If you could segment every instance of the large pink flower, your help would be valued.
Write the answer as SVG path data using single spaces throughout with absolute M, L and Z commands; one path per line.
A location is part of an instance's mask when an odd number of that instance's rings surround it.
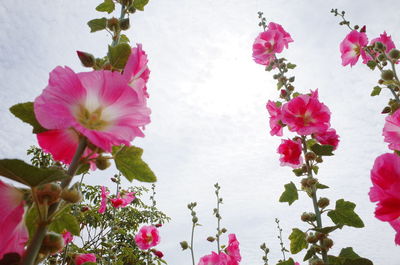
M 301 156 L 302 150 L 302 146 L 300 138 L 296 141 L 294 141 L 289 139 L 285 140 L 282 139 L 282 141 L 277 150 L 278 153 L 281 154 L 280 160 L 281 164 L 281 166 L 289 166 L 293 168 L 298 168 L 302 166 L 303 160 Z
M 278 107 L 275 102 L 269 100 L 267 104 L 266 103 L 266 107 L 268 111 L 270 116 L 270 120 L 269 122 L 271 130 L 270 133 L 273 137 L 275 135 L 280 136 L 284 135 L 283 134 L 281 118 L 281 107 Z
M 226 248 L 226 251 L 228 255 L 238 262 L 242 261 L 241 260 L 241 258 L 239 246 L 239 242 L 236 237 L 235 234 L 229 234 L 228 237 L 229 240 L 228 245 Z
M 371 40 L 370 44 L 371 46 L 377 42 L 380 42 L 385 45 L 386 48 L 385 53 L 388 54 L 392 49 L 396 48 L 394 43 L 391 38 L 391 36 L 388 36 L 386 32 L 383 32 L 385 33 L 379 35 L 381 36 L 372 40 Z M 367 63 L 373 58 L 368 54 L 366 54 L 363 58 L 363 63 Z M 377 56 L 374 51 L 373 54 L 374 52 L 373 56 Z
M 286 32 L 281 25 L 271 22 L 270 22 L 268 26 L 268 30 L 265 31 L 259 34 L 255 41 L 253 45 L 253 58 L 256 63 L 264 65 L 269 65 L 275 54 L 283 51 L 284 47 L 288 48 L 288 43 L 293 42 L 293 41 L 289 33 Z
M 91 143 L 110 153 L 112 146 L 124 144 L 129 145 L 132 140 L 137 136 L 144 136 L 140 128 L 150 122 L 150 110 L 146 105 L 146 101 L 141 91 L 130 88 L 120 73 L 108 71 L 97 71 L 81 73 L 76 74 L 69 68 L 56 67 L 50 74 L 49 83 L 40 96 L 35 99 L 34 108 L 36 117 L 43 127 L 50 130 L 65 130 L 71 128 L 77 132 L 87 137 Z M 54 141 L 46 144 L 60 145 L 59 142 Z M 65 146 L 64 141 L 61 146 Z
M 375 212 L 375 217 L 383 221 L 394 221 L 400 218 L 400 157 L 396 154 L 386 153 L 376 158 L 374 165 L 371 171 L 371 179 L 373 185 L 369 193 L 370 199 L 373 202 L 378 202 Z
M 98 212 L 102 214 L 106 211 L 108 198 L 109 192 L 105 186 L 101 186 L 101 198 L 100 209 L 99 207 Z
M 354 30 L 349 33 L 341 43 L 340 46 L 341 57 L 342 61 L 342 65 L 345 66 L 349 64 L 351 66 L 355 65 L 358 60 L 359 56 L 361 55 L 365 56 L 365 52 L 363 49 L 368 43 L 368 39 L 366 34 L 364 33 L 366 32 L 359 32 L 355 30 Z
M 312 95 L 301 95 L 294 98 L 282 106 L 282 122 L 289 126 L 289 130 L 296 132 L 301 135 L 309 135 L 313 133 L 322 133 L 326 131 L 330 126 L 330 112 L 327 106 L 322 103 L 318 100 L 318 91 L 310 93 Z
M 337 134 L 335 129 L 331 128 L 326 131 L 322 133 L 316 134 L 314 136 L 317 141 L 321 144 L 326 145 L 332 145 L 334 148 L 335 151 L 339 143 L 339 135 Z
M 1 209 L 0 220 L 0 261 L 6 253 L 17 253 L 21 256 L 23 254 L 25 245 L 29 238 L 28 232 L 26 227 L 24 223 L 24 205 L 23 194 L 18 190 L 12 186 L 6 184 L 0 180 L 0 205 Z
M 118 208 L 122 207 L 123 208 L 130 204 L 136 197 L 133 195 L 135 194 L 134 192 L 130 192 L 125 194 L 124 193 L 121 197 L 120 193 L 118 193 L 117 198 L 114 198 L 110 199 L 111 203 L 114 208 Z
M 135 237 L 135 241 L 138 247 L 143 250 L 146 250 L 157 245 L 160 241 L 160 239 L 158 231 L 156 227 L 152 226 L 143 226 Z
M 214 252 L 213 252 L 209 255 L 203 256 L 200 260 L 198 264 L 199 265 L 238 265 L 238 262 L 233 258 L 226 254 L 222 252 L 218 254 Z
M 88 262 L 95 263 L 96 263 L 96 258 L 95 254 L 89 253 L 87 254 L 81 254 L 76 256 L 75 259 L 75 264 L 78 265 L 82 265 Z
M 385 120 L 386 120 L 383 130 L 384 141 L 388 143 L 389 143 L 389 148 L 392 150 L 400 150 L 400 109 L 396 111 L 391 115 L 387 116 Z

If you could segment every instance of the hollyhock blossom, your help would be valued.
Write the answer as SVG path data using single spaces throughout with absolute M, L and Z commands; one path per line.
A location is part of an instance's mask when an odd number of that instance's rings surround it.
M 98 212 L 102 214 L 106 211 L 108 198 L 109 192 L 108 192 L 106 187 L 105 186 L 101 186 L 101 200 L 100 207 L 98 211 Z
M 266 107 L 268 111 L 270 116 L 270 120 L 269 122 L 271 130 L 270 133 L 273 137 L 275 135 L 279 136 L 282 136 L 283 134 L 282 124 L 281 119 L 281 107 L 278 107 L 275 102 L 269 100 L 267 104 L 266 103 Z
M 293 168 L 298 168 L 302 166 L 303 160 L 301 156 L 302 150 L 302 146 L 300 138 L 296 141 L 294 141 L 289 139 L 285 140 L 282 139 L 282 141 L 277 150 L 278 153 L 281 154 L 280 160 L 281 164 L 281 166 L 289 166 Z
M 284 47 L 288 48 L 288 43 L 293 42 L 293 41 L 289 33 L 286 32 L 281 25 L 271 22 L 270 22 L 268 26 L 268 30 L 264 31 L 257 36 L 253 45 L 253 58 L 256 63 L 264 65 L 269 65 L 271 61 L 274 57 L 275 53 L 279 53 L 283 51 Z
M 395 240 L 396 245 L 400 245 L 400 220 L 399 218 L 393 221 L 389 222 L 391 226 L 395 229 L 396 233 Z
M 56 67 L 50 74 L 49 83 L 40 96 L 35 99 L 34 108 L 36 118 L 43 127 L 49 130 L 61 130 L 72 129 L 88 138 L 91 143 L 107 152 L 111 152 L 112 146 L 124 144 L 128 145 L 137 136 L 144 137 L 140 128 L 150 122 L 150 110 L 146 105 L 146 101 L 140 88 L 132 89 L 120 73 L 108 71 L 94 71 L 75 74 L 70 68 Z M 64 142 L 53 141 L 47 144 L 57 146 L 58 150 L 62 150 L 62 146 L 67 148 Z
M 384 136 L 384 141 L 388 143 L 389 143 L 389 149 L 394 150 L 400 150 L 400 109 L 396 111 L 393 114 L 386 117 L 386 121 L 384 126 L 382 135 Z
M 363 49 L 368 43 L 368 39 L 366 33 L 364 32 L 359 32 L 356 30 L 354 30 L 350 32 L 340 44 L 340 48 L 342 63 L 343 67 L 349 64 L 352 66 L 356 64 L 360 55 L 365 56 L 365 52 Z
M 156 227 L 152 226 L 143 226 L 135 237 L 135 241 L 138 247 L 143 250 L 146 250 L 157 245 L 160 241 L 159 233 Z
M 228 240 L 228 245 L 226 248 L 226 250 L 227 254 L 238 262 L 242 261 L 241 260 L 241 257 L 239 247 L 239 243 L 235 235 L 236 234 L 229 234 L 228 236 L 229 242 Z
M 318 134 L 314 134 L 315 139 L 321 144 L 326 145 L 331 145 L 335 148 L 333 148 L 335 151 L 339 143 L 339 135 L 337 134 L 335 129 L 331 128 L 326 131 L 322 133 Z
M 370 190 L 369 194 L 371 202 L 378 202 L 375 211 L 375 217 L 383 221 L 394 221 L 400 218 L 400 157 L 396 154 L 386 153 L 376 158 L 374 165 L 371 171 L 371 180 L 373 185 Z
M 125 194 L 121 196 L 120 193 L 118 193 L 117 198 L 114 198 L 110 199 L 111 203 L 114 208 L 126 207 L 128 205 L 135 199 L 134 192 L 130 192 L 130 193 Z
M 213 252 L 209 255 L 203 256 L 200 260 L 198 264 L 199 265 L 238 265 L 238 262 L 233 258 L 226 254 L 222 252 L 218 254 L 214 252 Z
M 0 261 L 6 253 L 17 253 L 21 256 L 23 254 L 25 245 L 29 238 L 28 232 L 24 222 L 24 201 L 22 192 L 10 185 L 6 184 L 0 180 L 0 204 L 1 208 L 0 221 Z
M 62 234 L 63 239 L 64 241 L 64 245 L 66 245 L 73 241 L 73 236 L 70 231 L 65 230 Z
M 86 254 L 81 254 L 76 256 L 75 259 L 75 265 L 81 265 L 87 263 L 87 262 L 96 263 L 96 256 L 94 254 L 90 253 Z
M 384 33 L 379 35 L 381 36 L 372 40 L 371 40 L 370 44 L 371 46 L 377 42 L 380 42 L 385 45 L 386 48 L 385 53 L 388 54 L 392 49 L 396 48 L 396 47 L 390 36 L 389 37 L 385 31 Z M 368 54 L 366 54 L 364 58 L 363 56 L 363 63 L 367 63 L 373 58 Z M 376 54 L 373 55 L 376 56 Z M 373 53 L 375 53 L 374 51 Z
M 327 106 L 322 103 L 318 100 L 318 92 L 312 92 L 311 95 L 301 95 L 294 98 L 282 106 L 282 122 L 289 126 L 289 130 L 297 133 L 301 135 L 309 135 L 313 133 L 322 133 L 326 131 L 330 126 L 330 112 Z

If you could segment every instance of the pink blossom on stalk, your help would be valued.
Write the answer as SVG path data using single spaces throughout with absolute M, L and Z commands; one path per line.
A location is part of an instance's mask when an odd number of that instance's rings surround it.
M 266 107 L 268 111 L 270 116 L 270 120 L 269 122 L 271 130 L 270 133 L 273 137 L 275 135 L 279 136 L 282 136 L 283 134 L 282 124 L 281 119 L 281 108 L 277 106 L 275 102 L 269 100 L 267 104 L 266 103 Z
M 198 264 L 199 265 L 238 265 L 239 263 L 233 258 L 226 254 L 222 252 L 218 254 L 214 252 L 213 252 L 209 255 L 203 256 L 200 260 Z
M 229 240 L 228 245 L 226 248 L 226 250 L 227 254 L 238 262 L 242 261 L 241 260 L 241 257 L 239 247 L 239 242 L 237 239 L 235 234 L 229 234 L 228 237 Z
M 282 122 L 289 126 L 289 130 L 296 132 L 301 135 L 309 135 L 315 133 L 322 133 L 326 131 L 330 126 L 330 112 L 327 106 L 322 103 L 318 100 L 318 91 L 312 91 L 311 95 L 301 95 L 294 98 L 282 106 Z
M 22 192 L 10 185 L 6 184 L 0 180 L 0 204 L 1 208 L 0 221 L 0 261 L 6 253 L 17 253 L 22 256 L 26 244 L 29 238 L 28 232 L 24 222 L 24 201 Z
M 75 264 L 78 265 L 82 265 L 88 262 L 95 263 L 96 263 L 96 258 L 95 254 L 89 253 L 87 254 L 81 254 L 76 256 L 75 259 Z
M 156 227 L 152 226 L 143 226 L 135 237 L 135 241 L 138 247 L 142 250 L 146 250 L 157 245 L 160 241 L 159 233 Z
M 396 111 L 393 114 L 386 117 L 386 121 L 384 126 L 382 135 L 384 136 L 384 141 L 388 143 L 389 143 L 389 149 L 394 150 L 400 150 L 400 109 Z
M 285 140 L 282 139 L 282 141 L 277 150 L 278 153 L 281 154 L 280 160 L 281 164 L 281 166 L 289 166 L 293 168 L 298 168 L 302 166 L 303 160 L 301 156 L 302 152 L 302 147 L 301 140 L 297 138 L 297 142 L 289 139 Z
M 337 147 L 339 143 L 339 135 L 337 134 L 335 129 L 331 128 L 326 131 L 322 133 L 318 134 L 314 134 L 315 139 L 321 144 L 326 145 L 330 145 L 334 147 L 333 149 L 336 150 Z
M 365 52 L 363 49 L 368 43 L 368 39 L 366 33 L 364 32 L 359 32 L 356 30 L 354 30 L 350 32 L 340 44 L 340 48 L 342 63 L 343 67 L 349 64 L 352 66 L 356 64 L 360 55 L 365 56 Z
M 107 152 L 111 152 L 112 146 L 124 144 L 129 145 L 132 140 L 138 136 L 143 137 L 144 135 L 140 128 L 150 122 L 150 110 L 146 105 L 146 101 L 142 92 L 129 87 L 122 75 L 117 72 L 105 71 L 95 71 L 75 74 L 70 68 L 56 67 L 50 74 L 49 83 L 40 96 L 35 99 L 34 106 L 35 115 L 40 124 L 45 128 L 51 130 L 61 130 L 72 129 L 88 138 L 91 143 Z M 57 144 L 56 142 L 48 140 L 48 145 Z
M 98 212 L 102 214 L 106 211 L 108 198 L 109 192 L 108 192 L 106 187 L 105 186 L 101 186 L 101 202 L 100 207 L 98 211 Z
M 73 240 L 73 236 L 70 231 L 65 230 L 62 234 L 63 239 L 64 241 L 64 245 L 66 245 L 72 242 Z
M 114 198 L 110 199 L 111 203 L 114 208 L 126 207 L 128 205 L 136 198 L 134 195 L 135 194 L 134 192 L 130 192 L 130 193 L 125 194 L 121 196 L 120 197 L 120 193 L 118 193 L 117 198 Z
M 386 48 L 385 53 L 388 54 L 392 49 L 396 48 L 396 47 L 390 36 L 387 35 L 386 31 L 383 32 L 385 33 L 379 35 L 381 36 L 372 40 L 371 40 L 370 44 L 371 46 L 377 42 L 380 42 L 385 45 Z M 363 58 L 363 63 L 368 63 L 372 58 L 369 54 L 365 54 L 365 55 Z M 374 54 L 372 55 L 376 56 L 375 52 L 373 52 Z

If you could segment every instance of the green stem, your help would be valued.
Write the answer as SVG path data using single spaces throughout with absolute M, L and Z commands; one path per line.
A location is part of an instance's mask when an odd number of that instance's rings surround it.
M 117 30 L 119 31 L 115 33 L 117 34 L 115 35 L 112 43 L 111 46 L 115 46 L 119 43 L 120 35 L 121 30 Z M 119 20 L 122 21 L 120 20 L 124 19 L 126 12 L 125 6 L 122 3 L 121 7 L 121 11 Z
M 192 264 L 195 265 L 195 260 L 193 246 L 194 236 L 194 232 L 196 224 L 194 222 L 192 226 L 191 239 L 191 243 L 190 247 L 192 259 Z

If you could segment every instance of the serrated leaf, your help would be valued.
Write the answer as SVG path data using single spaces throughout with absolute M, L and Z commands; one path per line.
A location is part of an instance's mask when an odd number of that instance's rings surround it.
M 119 43 L 129 43 L 130 41 L 128 37 L 124 34 L 121 34 L 120 36 Z
M 12 114 L 24 122 L 30 124 L 33 128 L 32 132 L 35 134 L 47 131 L 47 129 L 43 128 L 37 120 L 35 115 L 34 112 L 34 106 L 33 102 L 28 102 L 24 103 L 20 103 L 13 106 L 9 109 Z
M 79 236 L 80 234 L 80 226 L 78 220 L 77 222 L 77 218 L 70 213 L 70 207 L 67 207 L 67 208 L 63 210 L 63 212 L 58 215 L 52 222 L 49 226 L 49 230 L 57 233 L 61 233 L 65 230 L 69 231 L 70 232 L 74 235 Z
M 276 264 L 278 265 L 295 265 L 295 263 L 293 259 L 291 258 L 289 258 L 289 260 L 279 262 L 279 263 Z
M 157 180 L 155 175 L 148 165 L 143 161 L 141 157 L 143 153 L 143 149 L 133 146 L 128 147 L 126 146 L 121 147 L 119 146 L 114 146 L 112 151 L 117 169 L 130 181 L 134 179 L 144 182 L 154 182 Z
M 336 200 L 336 205 L 335 210 L 328 211 L 328 215 L 335 224 L 340 225 L 345 225 L 360 228 L 364 227 L 364 224 L 360 217 L 354 212 L 354 210 L 356 206 L 354 203 L 341 199 L 337 201 Z
M 0 175 L 13 180 L 32 187 L 51 182 L 55 181 L 59 181 L 68 178 L 68 176 L 64 170 L 55 168 L 38 168 L 28 164 L 21 160 L 15 159 L 2 159 L 0 162 Z
M 330 145 L 326 145 L 314 144 L 311 148 L 311 149 L 316 155 L 323 156 L 332 156 L 333 154 L 332 152 L 334 148 L 334 146 Z
M 114 0 L 104 0 L 104 2 L 97 6 L 96 9 L 97 11 L 102 12 L 107 12 L 109 14 L 115 10 L 115 5 L 113 1 Z
M 131 53 L 131 48 L 128 44 L 124 43 L 121 43 L 115 46 L 109 46 L 108 52 L 108 56 L 110 64 L 115 68 L 120 69 L 124 69 L 124 68 L 129 57 Z
M 144 7 L 148 4 L 149 0 L 134 0 L 133 5 L 133 7 L 141 11 L 144 11 Z
M 382 88 L 379 86 L 375 86 L 372 91 L 371 94 L 371 96 L 376 96 L 380 94 Z
M 292 232 L 289 237 L 290 243 L 290 251 L 292 254 L 296 254 L 300 252 L 302 250 L 307 248 L 308 247 L 308 243 L 306 239 L 306 233 L 296 228 L 295 227 L 292 231 Z
M 284 185 L 285 189 L 285 190 L 282 194 L 279 199 L 279 202 L 288 202 L 289 206 L 290 205 L 295 201 L 298 199 L 298 192 L 296 187 L 294 183 L 292 182 L 289 183 Z
M 306 261 L 312 257 L 316 254 L 316 251 L 314 247 L 311 247 L 307 252 L 303 259 L 303 261 Z
M 89 26 L 91 30 L 90 32 L 94 32 L 104 30 L 106 27 L 107 23 L 107 19 L 103 17 L 104 18 L 90 20 L 87 24 Z

